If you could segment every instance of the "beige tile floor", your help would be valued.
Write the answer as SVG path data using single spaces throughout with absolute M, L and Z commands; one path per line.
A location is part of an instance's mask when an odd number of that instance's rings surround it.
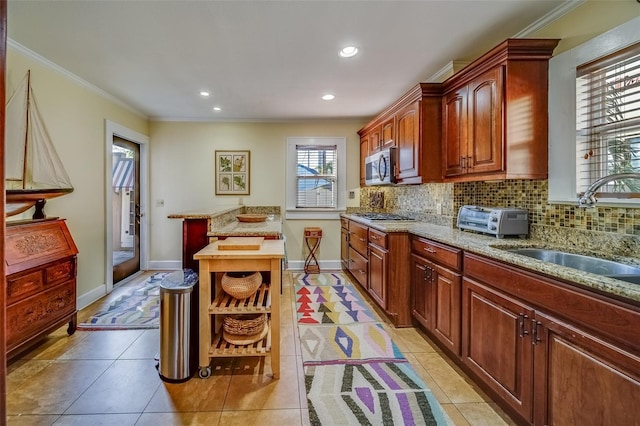
M 283 277 L 281 365 L 281 379 L 271 379 L 270 359 L 253 357 L 213 359 L 213 375 L 207 379 L 193 378 L 184 383 L 174 384 L 163 382 L 158 375 L 154 358 L 158 354 L 159 330 L 95 331 L 79 331 L 68 337 L 65 326 L 48 336 L 44 342 L 9 363 L 7 379 L 7 419 L 9 425 L 243 425 L 252 424 L 285 426 L 309 424 L 306 406 L 303 369 L 297 338 L 291 273 L 285 272 Z M 396 329 L 386 323 L 386 329 L 420 376 L 431 389 L 455 425 L 509 425 L 515 424 L 417 329 Z M 127 287 L 146 278 L 151 273 L 146 273 L 79 313 L 80 322 L 98 309 L 101 304 L 108 303 Z

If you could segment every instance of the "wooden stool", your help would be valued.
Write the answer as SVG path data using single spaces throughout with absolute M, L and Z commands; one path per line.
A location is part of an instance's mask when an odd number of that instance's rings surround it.
M 318 227 L 306 227 L 304 230 L 304 234 L 305 240 L 309 253 L 305 261 L 304 269 L 306 273 L 319 273 L 320 271 L 319 265 L 315 254 L 319 247 L 322 236 L 322 229 Z

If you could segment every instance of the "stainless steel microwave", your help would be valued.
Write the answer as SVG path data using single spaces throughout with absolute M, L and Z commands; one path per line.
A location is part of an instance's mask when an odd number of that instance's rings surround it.
M 367 186 L 376 185 L 387 185 L 394 184 L 396 181 L 395 177 L 396 159 L 396 148 L 392 147 L 375 153 L 366 157 L 365 162 L 365 183 Z

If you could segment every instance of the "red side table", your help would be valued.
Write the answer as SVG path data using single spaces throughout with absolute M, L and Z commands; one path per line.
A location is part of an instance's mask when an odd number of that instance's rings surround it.
M 316 253 L 319 247 L 322 236 L 322 229 L 318 227 L 306 227 L 304 230 L 304 234 L 305 240 L 309 253 L 305 261 L 304 269 L 306 273 L 319 273 L 320 271 L 319 265 L 316 257 Z

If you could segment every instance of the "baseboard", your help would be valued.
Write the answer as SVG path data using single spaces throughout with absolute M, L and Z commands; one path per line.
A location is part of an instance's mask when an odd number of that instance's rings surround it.
M 319 261 L 319 266 L 321 270 L 332 271 L 341 269 L 341 260 L 328 260 L 326 261 Z M 288 263 L 287 270 L 296 271 L 300 271 L 304 270 L 304 260 L 289 260 Z
M 94 302 L 106 295 L 106 284 L 101 284 L 96 288 L 78 297 L 76 302 L 77 310 L 80 310 L 88 306 Z
M 178 270 L 182 269 L 182 260 L 171 260 L 167 261 L 148 261 L 148 270 Z

